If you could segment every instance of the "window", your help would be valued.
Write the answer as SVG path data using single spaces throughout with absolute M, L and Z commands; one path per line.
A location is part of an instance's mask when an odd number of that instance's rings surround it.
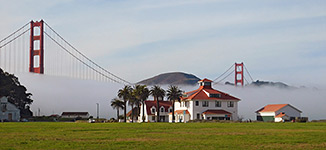
M 200 115 L 201 114 L 197 113 L 197 119 L 200 119 Z
M 151 113 L 154 114 L 155 114 L 156 110 L 153 106 L 151 109 Z
M 203 101 L 202 103 L 202 107 L 209 107 L 209 102 L 207 101 Z
M 185 103 L 185 107 L 189 107 L 189 102 L 187 100 Z
M 209 97 L 216 98 L 220 98 L 221 96 L 221 94 L 209 94 Z
M 172 108 L 169 108 L 169 112 L 172 112 Z
M 233 101 L 229 101 L 228 103 L 228 107 L 234 107 L 234 102 Z
M 199 101 L 195 101 L 195 106 L 199 106 Z
M 215 101 L 215 107 L 221 107 L 221 102 L 219 101 Z
M 164 107 L 161 107 L 160 112 L 164 112 Z
M 152 120 L 155 121 L 155 116 L 152 116 Z
M 211 86 L 211 82 L 202 82 L 201 81 L 200 86 Z

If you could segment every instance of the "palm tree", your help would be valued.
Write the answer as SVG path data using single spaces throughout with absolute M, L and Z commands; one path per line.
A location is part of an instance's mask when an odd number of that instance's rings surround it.
M 167 93 L 168 101 L 169 99 L 172 103 L 172 122 L 175 122 L 175 117 L 174 113 L 175 109 L 175 104 L 174 104 L 176 100 L 180 102 L 180 100 L 182 96 L 183 91 L 178 88 L 178 86 L 176 86 L 170 85 L 168 91 L 167 89 Z
M 121 99 L 115 98 L 113 100 L 112 98 L 111 105 L 113 108 L 113 109 L 117 109 L 117 120 L 119 120 L 119 110 L 124 108 L 123 101 L 119 100 Z
M 133 123 L 134 121 L 134 106 L 137 102 L 135 101 L 137 101 L 135 95 L 133 93 L 133 89 L 132 89 L 130 97 L 128 101 L 128 103 L 131 107 L 131 117 Z
M 141 85 L 137 85 L 139 84 L 135 85 L 133 89 L 132 94 L 134 98 L 134 104 L 136 105 L 137 109 L 137 119 L 139 115 L 139 112 L 140 108 L 139 110 L 140 101 L 141 89 Z
M 124 122 L 126 122 L 126 104 L 129 99 L 130 99 L 131 95 L 132 88 L 130 86 L 126 85 L 126 86 L 118 91 L 118 97 L 123 99 L 124 109 Z
M 137 100 L 138 104 L 137 107 L 138 105 L 138 111 L 140 110 L 139 105 L 139 103 L 142 103 L 142 121 L 145 122 L 144 109 L 145 102 L 149 96 L 150 95 L 150 91 L 149 90 L 146 86 L 147 85 L 136 85 L 134 89 L 134 92 L 133 92 Z
M 156 117 L 157 122 L 160 122 L 160 116 L 159 111 L 160 113 L 159 108 L 160 108 L 159 105 L 160 107 L 159 103 L 159 99 L 160 97 L 163 101 L 163 99 L 165 95 L 165 90 L 160 87 L 161 86 L 156 85 L 155 86 L 151 88 L 150 93 L 154 98 L 154 102 L 156 99 L 157 103 L 157 107 L 156 109 L 157 115 L 157 119 Z

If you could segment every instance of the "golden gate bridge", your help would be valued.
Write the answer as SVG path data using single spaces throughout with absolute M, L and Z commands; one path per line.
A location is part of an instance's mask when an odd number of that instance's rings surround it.
M 81 79 L 102 81 L 105 82 L 114 82 L 126 85 L 132 85 L 134 84 L 114 74 L 101 66 L 92 60 L 66 40 L 47 23 L 43 20 L 37 21 L 32 20 L 21 27 L 0 41 L 0 68 L 12 73 L 27 72 L 57 76 L 61 76 Z M 254 81 L 244 63 L 235 63 L 222 74 L 214 80 L 214 84 L 219 84 L 234 73 L 234 86 L 243 86 L 245 81 L 247 85 L 248 83 Z M 251 78 L 249 79 L 245 78 L 245 74 Z

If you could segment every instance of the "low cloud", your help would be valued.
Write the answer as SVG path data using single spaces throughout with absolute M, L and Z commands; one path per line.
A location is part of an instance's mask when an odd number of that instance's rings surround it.
M 124 86 L 123 85 L 107 82 L 102 82 L 87 80 L 83 80 L 34 74 L 17 74 L 22 84 L 26 86 L 29 92 L 33 94 L 34 103 L 31 105 L 32 111 L 36 114 L 39 107 L 41 111 L 41 115 L 60 114 L 64 111 L 86 111 L 95 117 L 96 115 L 96 103 L 100 103 L 100 117 L 110 118 L 116 116 L 116 110 L 113 110 L 110 104 L 111 99 L 117 96 L 117 91 Z M 323 108 L 326 104 L 325 98 L 326 96 L 326 89 L 312 89 L 308 88 L 292 89 L 283 89 L 271 87 L 263 87 L 259 88 L 255 87 L 237 87 L 221 85 L 216 85 L 214 88 L 232 95 L 241 99 L 239 103 L 239 115 L 245 119 L 249 118 L 255 120 L 255 111 L 268 104 L 290 104 L 302 111 L 302 116 L 309 117 L 309 120 L 321 119 L 325 119 L 326 109 Z M 198 88 L 198 86 L 181 86 L 182 91 L 190 91 Z M 161 86 L 166 90 L 169 86 Z

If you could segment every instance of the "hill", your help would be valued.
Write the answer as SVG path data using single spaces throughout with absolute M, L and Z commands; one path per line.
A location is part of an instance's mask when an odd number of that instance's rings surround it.
M 196 85 L 200 78 L 199 78 L 194 75 L 181 72 L 172 72 L 170 73 L 166 73 L 160 74 L 151 78 L 146 79 L 139 82 L 138 83 L 138 84 L 153 85 L 171 85 L 169 84 L 178 85 Z
M 251 83 L 249 86 L 253 86 L 260 87 L 267 86 L 281 88 L 296 88 L 294 87 L 293 87 L 281 82 L 277 82 L 261 81 L 257 80 L 257 81 Z

